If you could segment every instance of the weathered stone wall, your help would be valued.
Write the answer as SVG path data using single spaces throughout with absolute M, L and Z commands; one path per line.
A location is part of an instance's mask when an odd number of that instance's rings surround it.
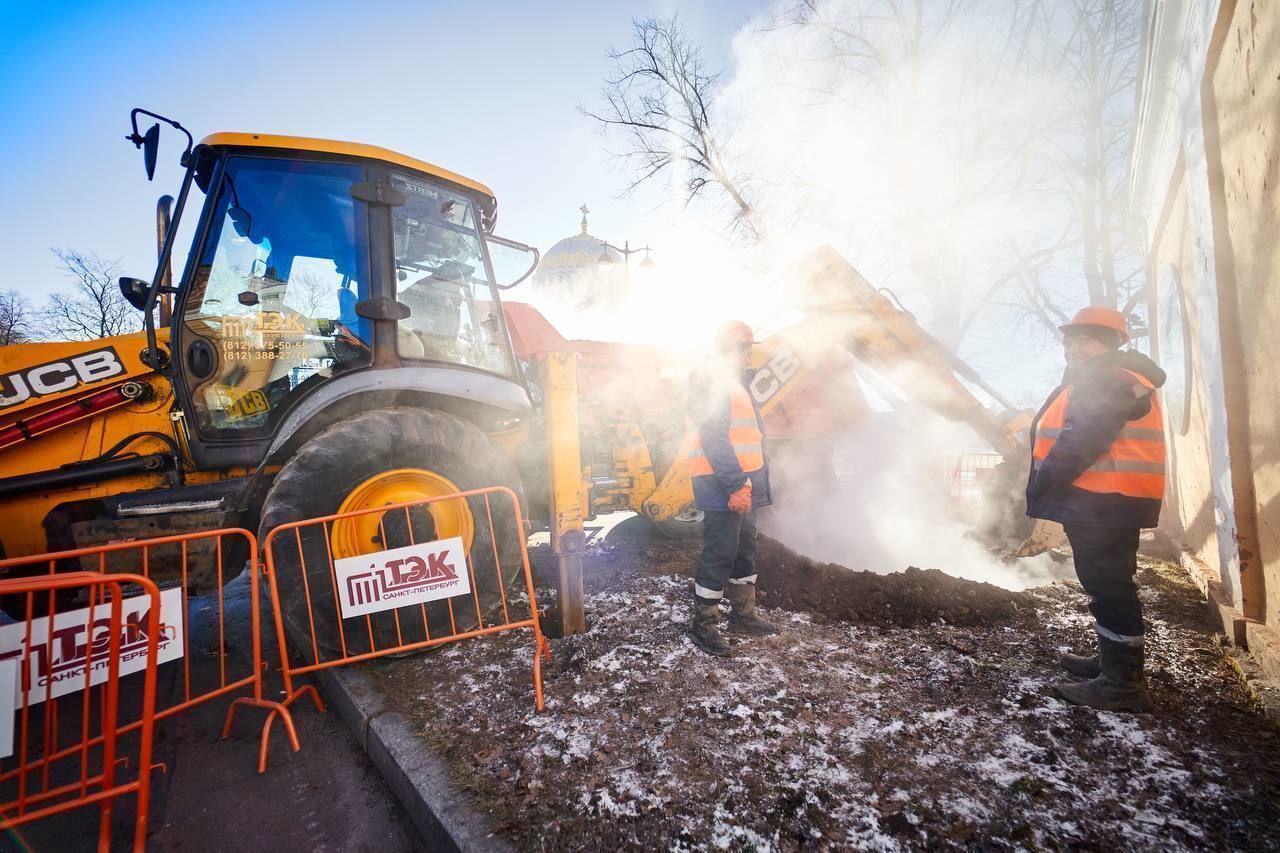
M 1220 295 L 1224 306 L 1223 336 L 1235 336 L 1240 344 L 1241 375 L 1228 379 L 1245 383 L 1243 405 L 1234 406 L 1229 416 L 1248 424 L 1244 449 L 1233 445 L 1231 453 L 1247 452 L 1258 516 L 1256 555 L 1241 554 L 1243 569 L 1263 572 L 1263 620 L 1272 625 L 1280 624 L 1280 333 L 1280 155 L 1280 21 L 1275 5 L 1264 0 L 1239 0 L 1233 5 L 1224 2 L 1219 26 L 1226 28 L 1219 55 L 1210 59 L 1213 115 L 1206 117 L 1206 125 L 1216 120 L 1221 171 L 1222 217 L 1216 240 L 1220 272 L 1226 270 Z
M 1208 566 L 1217 566 L 1219 558 L 1211 461 L 1209 450 L 1210 435 L 1203 370 L 1205 363 L 1200 344 L 1203 331 L 1215 336 L 1217 331 L 1200 329 L 1201 317 L 1195 310 L 1199 288 L 1206 286 L 1202 276 L 1198 276 L 1193 257 L 1184 175 L 1180 169 L 1176 176 L 1165 223 L 1157 238 L 1148 275 L 1155 284 L 1155 306 L 1165 305 L 1175 281 L 1180 284 L 1183 315 L 1187 327 L 1186 344 L 1191 368 L 1186 379 L 1186 431 L 1180 430 L 1182 423 L 1171 423 L 1168 437 L 1171 467 L 1162 526 L 1197 560 Z M 1171 352 L 1161 352 L 1160 342 L 1166 331 L 1158 327 L 1154 331 L 1155 357 L 1171 376 L 1183 366 L 1176 363 Z M 1159 324 L 1164 312 L 1152 311 Z

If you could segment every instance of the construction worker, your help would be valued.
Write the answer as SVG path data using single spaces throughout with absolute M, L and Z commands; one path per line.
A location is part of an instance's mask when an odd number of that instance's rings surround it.
M 1142 711 L 1151 709 L 1144 674 L 1144 625 L 1135 579 L 1140 529 L 1157 526 L 1164 489 L 1165 449 L 1162 414 L 1156 390 L 1163 385 L 1166 373 L 1142 353 L 1120 348 L 1129 339 L 1123 314 L 1110 308 L 1086 307 L 1062 328 L 1067 367 L 1062 381 L 1038 413 L 1031 429 L 1033 460 L 1027 490 L 1029 516 L 1061 522 L 1071 546 L 1077 577 L 1088 595 L 1096 626 L 1098 653 L 1090 656 L 1065 655 L 1060 663 L 1070 673 L 1090 680 L 1059 684 L 1055 691 L 1069 702 L 1105 710 Z
M 709 365 L 691 374 L 688 411 L 691 419 L 689 466 L 696 508 L 704 512 L 703 547 L 696 567 L 692 639 L 697 646 L 711 655 L 726 656 L 730 649 L 719 629 L 720 601 L 727 598 L 730 604 L 729 631 L 758 636 L 777 634 L 777 629 L 756 614 L 756 508 L 770 504 L 770 488 L 762 418 L 747 388 L 755 372 L 750 369 L 753 332 L 744 322 L 730 322 L 720 329 L 715 338 L 715 357 Z

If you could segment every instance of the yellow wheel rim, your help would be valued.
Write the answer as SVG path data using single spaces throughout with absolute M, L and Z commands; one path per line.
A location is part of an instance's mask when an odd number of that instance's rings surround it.
M 403 468 L 383 472 L 369 478 L 351 490 L 338 509 L 338 514 L 421 500 L 456 493 L 462 490 L 448 478 L 429 470 L 413 468 Z M 398 510 L 393 513 L 368 513 L 357 517 L 338 520 L 332 523 L 331 543 L 334 560 L 384 550 L 382 520 L 398 514 L 403 522 L 405 510 Z M 472 546 L 475 529 L 473 513 L 465 498 L 427 504 L 426 509 L 433 518 L 437 540 L 460 536 L 468 552 Z

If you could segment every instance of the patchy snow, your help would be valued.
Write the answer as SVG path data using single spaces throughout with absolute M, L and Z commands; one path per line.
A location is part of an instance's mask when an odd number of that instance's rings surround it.
M 779 637 L 733 640 L 734 656 L 716 660 L 697 651 L 686 634 L 688 579 L 635 573 L 609 578 L 588 594 L 589 633 L 553 641 L 554 660 L 544 670 L 546 712 L 534 712 L 530 680 L 532 645 L 523 631 L 470 642 L 435 655 L 392 661 L 383 668 L 391 697 L 405 695 L 404 709 L 468 777 L 468 785 L 526 849 L 737 850 L 979 848 L 1263 849 L 1280 847 L 1280 738 L 1256 717 L 1202 622 L 1194 591 L 1148 569 L 1144 597 L 1152 620 L 1150 684 L 1160 710 L 1148 716 L 1119 715 L 1070 706 L 1051 695 L 1061 650 L 1086 648 L 1093 625 L 1079 593 L 1060 585 L 1031 592 L 1036 618 L 1012 626 L 880 628 L 767 609 L 764 614 L 783 628 Z

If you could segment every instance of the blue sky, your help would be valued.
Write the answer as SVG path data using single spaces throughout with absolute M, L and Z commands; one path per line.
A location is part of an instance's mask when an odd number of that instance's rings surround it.
M 679 12 L 691 36 L 702 45 L 713 68 L 728 64 L 732 36 L 764 3 L 727 0 L 697 3 L 479 2 L 256 3 L 228 0 L 214 5 L 146 2 L 25 4 L 0 0 L 0 110 L 8 125 L 0 140 L 0 249 L 8 274 L 0 289 L 14 288 L 40 301 L 47 292 L 67 286 L 49 247 L 75 248 L 120 261 L 123 272 L 149 278 L 154 268 L 153 211 L 156 197 L 179 186 L 178 133 L 164 133 L 156 181 L 146 183 L 139 152 L 126 142 L 129 109 L 138 105 L 180 120 L 196 137 L 222 130 L 332 137 L 383 145 L 474 177 L 494 188 L 500 202 L 499 233 L 546 248 L 557 239 L 576 233 L 579 204 L 590 205 L 593 234 L 643 244 L 657 196 L 615 199 L 625 177 L 609 159 L 602 136 L 575 107 L 593 103 L 609 66 L 606 50 L 630 42 L 630 18 Z

